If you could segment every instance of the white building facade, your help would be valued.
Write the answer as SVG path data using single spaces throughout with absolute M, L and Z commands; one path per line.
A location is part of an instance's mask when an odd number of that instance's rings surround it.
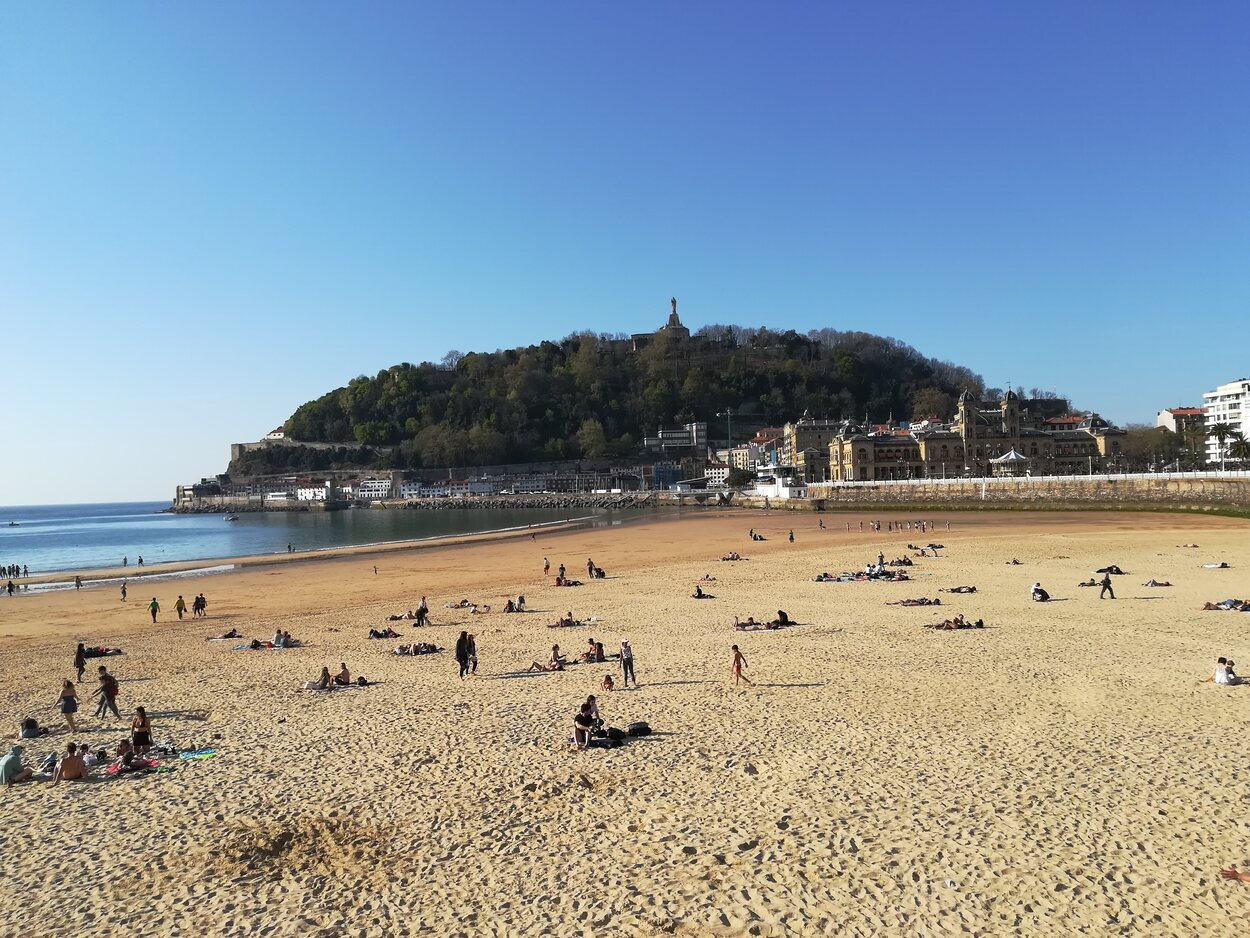
M 1245 422 L 1244 415 L 1250 405 L 1250 379 L 1240 378 L 1203 394 L 1205 419 L 1205 427 L 1208 433 L 1215 426 L 1221 424 L 1228 425 L 1234 434 L 1239 433 L 1245 435 L 1250 429 L 1250 423 Z M 1207 441 L 1207 462 L 1219 466 L 1223 455 L 1219 440 L 1210 436 Z
M 392 479 L 366 479 L 359 482 L 355 490 L 355 498 L 362 500 L 383 500 L 392 497 L 393 486 Z

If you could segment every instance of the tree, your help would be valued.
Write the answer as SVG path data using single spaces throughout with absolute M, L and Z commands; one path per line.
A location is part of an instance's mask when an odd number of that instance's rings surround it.
M 606 455 L 608 451 L 607 438 L 602 424 L 598 419 L 588 418 L 582 424 L 577 433 L 577 441 L 585 457 L 593 458 Z
M 1232 441 L 1228 447 L 1228 455 L 1244 466 L 1250 459 L 1250 440 L 1247 440 L 1243 434 L 1239 432 L 1233 432 L 1230 437 Z
M 1207 437 L 1217 439 L 1220 458 L 1221 470 L 1224 470 L 1225 450 L 1225 442 L 1234 432 L 1230 424 L 1221 422 L 1210 426 L 1207 430 Z
M 954 412 L 954 400 L 951 395 L 936 388 L 926 387 L 912 393 L 910 405 L 910 413 L 912 422 L 918 422 L 930 417 L 935 417 L 941 420 L 949 420 Z
M 727 474 L 726 485 L 731 488 L 743 488 L 752 485 L 756 478 L 755 474 L 748 470 L 735 467 L 731 467 Z

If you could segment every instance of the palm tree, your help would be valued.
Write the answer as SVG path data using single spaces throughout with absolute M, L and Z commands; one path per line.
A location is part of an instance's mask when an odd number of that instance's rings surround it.
M 1230 438 L 1232 441 L 1228 447 L 1228 455 L 1244 465 L 1250 458 L 1250 443 L 1241 432 L 1234 432 Z
M 1218 442 L 1219 446 L 1221 466 L 1221 470 L 1224 470 L 1225 447 L 1225 441 L 1235 432 L 1230 424 L 1221 422 L 1213 425 L 1207 428 L 1206 435 L 1211 438 L 1215 438 Z

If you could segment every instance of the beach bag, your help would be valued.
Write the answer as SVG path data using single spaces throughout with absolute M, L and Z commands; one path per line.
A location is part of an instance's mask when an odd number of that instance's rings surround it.
M 607 738 L 617 741 L 623 741 L 626 737 L 626 733 L 620 729 L 615 727 L 609 727 L 606 731 Z
M 646 722 L 638 721 L 629 724 L 626 729 L 626 733 L 631 737 L 640 737 L 650 735 L 652 731 L 649 725 Z
M 611 741 L 605 738 L 601 739 L 591 739 L 587 744 L 587 748 L 591 748 L 602 749 L 611 748 Z

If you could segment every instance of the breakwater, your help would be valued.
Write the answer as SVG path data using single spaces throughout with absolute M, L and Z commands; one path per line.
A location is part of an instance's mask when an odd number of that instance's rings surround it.
M 300 501 L 292 499 L 263 499 L 245 496 L 214 496 L 203 498 L 185 498 L 174 503 L 167 511 L 180 514 L 212 514 L 268 512 L 318 512 L 352 508 L 420 511 L 538 509 L 622 511 L 677 503 L 668 499 L 667 493 L 551 493 L 541 494 L 447 497 L 421 499 L 397 499 L 359 503 L 346 502 Z

